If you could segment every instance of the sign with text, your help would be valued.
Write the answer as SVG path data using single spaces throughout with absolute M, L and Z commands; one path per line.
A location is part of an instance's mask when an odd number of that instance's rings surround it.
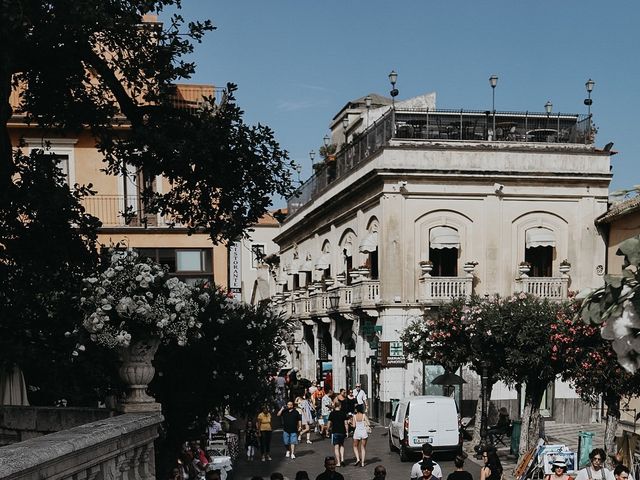
M 241 242 L 237 241 L 229 244 L 229 290 L 232 292 L 234 299 L 241 300 L 241 286 L 242 282 L 241 263 Z
M 406 364 L 406 359 L 404 355 L 402 342 L 398 341 L 384 341 L 379 343 L 379 347 L 378 349 L 380 360 L 380 365 L 387 368 L 394 367 L 404 367 Z

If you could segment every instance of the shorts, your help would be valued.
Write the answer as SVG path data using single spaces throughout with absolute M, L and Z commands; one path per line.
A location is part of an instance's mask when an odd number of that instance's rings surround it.
M 297 433 L 292 433 L 284 432 L 283 430 L 283 443 L 286 445 L 297 445 L 298 443 L 298 437 Z
M 328 421 L 329 415 L 327 414 L 328 415 L 324 415 L 323 414 L 322 419 L 325 425 L 329 424 L 328 423 Z
M 344 444 L 345 436 L 347 435 L 340 433 L 333 433 L 331 437 L 331 441 L 332 445 L 338 445 L 342 446 Z

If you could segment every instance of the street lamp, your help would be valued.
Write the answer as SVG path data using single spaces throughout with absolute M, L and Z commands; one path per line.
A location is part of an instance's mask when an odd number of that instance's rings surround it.
M 590 109 L 592 104 L 591 93 L 595 85 L 595 82 L 591 79 L 589 79 L 585 84 L 586 89 L 588 94 L 588 98 L 584 100 L 584 104 L 588 106 L 588 114 L 589 118 L 591 116 Z
M 389 73 L 388 77 L 392 87 L 390 94 L 392 98 L 392 108 L 395 109 L 395 98 L 399 93 L 398 89 L 395 88 L 395 87 L 397 80 L 397 73 L 393 70 Z
M 489 363 L 484 360 L 481 363 L 481 408 L 480 443 L 474 448 L 479 455 L 484 451 L 491 446 L 491 441 L 488 436 L 487 415 L 487 405 L 488 401 L 487 396 L 488 376 Z
M 329 147 L 330 143 L 330 138 L 327 133 L 323 138 L 323 143 L 325 147 Z
M 316 153 L 314 150 L 312 150 L 309 152 L 309 156 L 311 160 L 312 166 L 313 168 L 314 164 L 314 161 Z
M 496 75 L 491 75 L 489 79 L 489 82 L 492 89 L 492 106 L 493 120 L 492 125 L 493 123 L 492 134 L 492 139 L 496 138 L 495 137 L 496 126 L 495 125 L 495 89 L 497 85 L 498 80 L 498 76 Z
M 366 112 L 366 117 L 367 121 L 366 124 L 366 128 L 370 127 L 369 126 L 369 112 L 372 105 L 372 97 L 368 95 L 367 95 L 364 100 L 365 100 Z
M 343 118 L 342 123 L 345 138 L 344 142 L 346 146 L 348 138 L 347 130 L 349 125 L 349 121 L 348 116 L 345 115 Z
M 329 303 L 331 310 L 337 310 L 339 305 L 340 297 L 340 295 L 337 288 L 331 291 L 328 295 L 329 299 Z
M 544 107 L 547 114 L 547 117 L 551 114 L 553 105 L 549 99 L 545 104 Z

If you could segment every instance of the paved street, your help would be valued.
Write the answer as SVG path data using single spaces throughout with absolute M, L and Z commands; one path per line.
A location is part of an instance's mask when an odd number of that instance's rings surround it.
M 296 450 L 296 460 L 284 459 L 284 451 L 281 441 L 281 431 L 275 432 L 272 443 L 272 462 L 255 461 L 251 462 L 241 459 L 237 464 L 234 480 L 242 480 L 249 479 L 253 476 L 260 476 L 267 480 L 272 472 L 277 471 L 282 473 L 286 478 L 293 480 L 297 471 L 306 470 L 312 480 L 324 470 L 323 464 L 325 456 L 333 455 L 333 450 L 329 440 L 314 440 L 312 445 L 300 444 Z M 387 468 L 387 480 L 408 480 L 412 463 L 401 463 L 397 452 L 390 453 L 388 446 L 388 429 L 376 425 L 367 445 L 367 459 L 365 468 L 351 466 L 355 460 L 352 448 L 352 441 L 350 437 L 345 444 L 345 458 L 347 466 L 337 469 L 348 480 L 363 480 L 373 478 L 373 470 L 376 465 L 382 464 Z M 445 479 L 454 468 L 450 456 L 442 459 L 435 456 L 436 461 L 441 465 Z M 475 478 L 479 478 L 479 467 L 469 459 L 464 466 Z

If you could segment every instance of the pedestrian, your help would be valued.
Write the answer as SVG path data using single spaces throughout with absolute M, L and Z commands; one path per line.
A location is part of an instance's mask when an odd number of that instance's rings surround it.
M 272 426 L 272 418 L 268 408 L 265 404 L 260 414 L 257 416 L 256 427 L 258 434 L 260 443 L 261 461 L 271 460 L 270 451 L 271 440 L 273 427 Z
M 308 475 L 307 471 L 298 471 L 295 476 L 295 480 L 310 480 Z
M 332 372 L 330 371 L 328 371 L 325 376 L 324 382 L 325 386 L 325 390 L 326 389 L 332 390 L 333 388 L 332 376 Z
M 317 380 L 313 380 L 311 383 L 311 385 L 308 389 L 308 393 L 313 396 L 318 389 L 318 385 Z
M 495 447 L 487 447 L 482 453 L 484 464 L 480 471 L 480 480 L 501 480 L 503 469 L 497 454 Z
M 300 433 L 300 441 L 302 441 L 305 433 L 307 434 L 307 438 L 306 443 L 311 444 L 312 443 L 310 439 L 311 433 L 311 428 L 314 424 L 315 408 L 311 400 L 311 396 L 308 392 L 301 401 L 299 405 L 302 421 L 302 429 Z
M 344 477 L 338 472 L 336 472 L 336 467 L 339 466 L 336 462 L 336 458 L 332 457 L 326 457 L 324 463 L 325 471 L 316 477 L 316 480 L 344 480 Z
M 321 400 L 321 417 L 322 421 L 320 434 L 324 437 L 329 437 L 328 430 L 328 417 L 332 410 L 333 404 L 331 397 L 333 393 L 331 389 L 327 389 L 324 395 Z
M 256 429 L 257 422 L 253 423 L 250 419 L 246 424 L 245 433 L 245 444 L 246 450 L 247 460 L 253 461 L 259 443 L 258 438 L 258 432 Z
M 374 468 L 374 475 L 373 480 L 385 480 L 386 476 L 386 469 L 381 463 Z
M 362 388 L 361 383 L 357 383 L 355 389 L 356 409 L 359 409 L 364 412 L 367 412 L 367 397 L 366 393 Z
M 350 422 L 354 431 L 353 436 L 353 450 L 355 455 L 356 461 L 354 465 L 363 467 L 365 466 L 366 446 L 370 429 L 369 421 L 365 413 L 361 412 L 356 412 L 351 418 Z
M 338 394 L 333 400 L 333 407 L 335 408 L 338 404 L 342 407 L 344 408 L 344 403 L 346 399 L 346 390 L 344 389 L 340 389 Z
M 469 472 L 464 470 L 464 465 L 465 459 L 461 456 L 457 455 L 454 460 L 455 471 L 448 475 L 447 480 L 473 480 L 473 476 Z
M 431 444 L 426 443 L 422 445 L 422 460 L 414 464 L 411 470 L 411 479 L 413 480 L 421 478 L 423 474 L 422 471 L 421 463 L 428 460 L 433 464 L 432 476 L 439 480 L 442 479 L 442 472 L 441 468 L 437 462 L 433 461 L 432 456 L 433 452 L 433 448 Z
M 288 458 L 295 459 L 295 447 L 298 443 L 298 434 L 301 430 L 301 416 L 297 409 L 294 406 L 293 401 L 288 401 L 286 408 L 282 406 L 277 415 L 282 417 L 283 429 L 283 440 L 286 450 L 286 457 Z
M 356 400 L 354 395 L 353 390 L 349 390 L 345 400 L 343 403 L 342 407 L 346 414 L 349 416 L 353 415 L 355 412 L 356 404 Z
M 570 480 L 570 476 L 566 474 L 567 470 L 567 466 L 566 461 L 562 458 L 555 458 L 551 466 L 552 474 L 545 476 L 545 480 Z
M 328 420 L 328 428 L 331 433 L 331 441 L 334 448 L 336 466 L 340 466 L 344 464 L 344 442 L 348 429 L 348 423 L 346 414 L 342 411 L 340 402 L 335 405 L 334 409 L 330 414 Z
M 284 480 L 284 477 L 282 473 L 278 472 L 273 472 L 270 476 L 270 480 Z
M 286 378 L 281 373 L 276 377 L 275 381 L 276 391 L 276 401 L 279 408 L 285 404 L 286 392 Z
M 618 464 L 614 469 L 613 473 L 615 478 L 615 480 L 630 480 L 632 477 L 628 468 L 622 464 Z
M 613 473 L 603 466 L 606 458 L 604 450 L 600 448 L 595 448 L 590 452 L 589 457 L 591 465 L 579 470 L 575 480 L 615 480 Z
M 433 474 L 434 466 L 434 462 L 428 459 L 421 462 L 420 461 L 421 477 L 422 480 L 434 480 L 435 476 Z

